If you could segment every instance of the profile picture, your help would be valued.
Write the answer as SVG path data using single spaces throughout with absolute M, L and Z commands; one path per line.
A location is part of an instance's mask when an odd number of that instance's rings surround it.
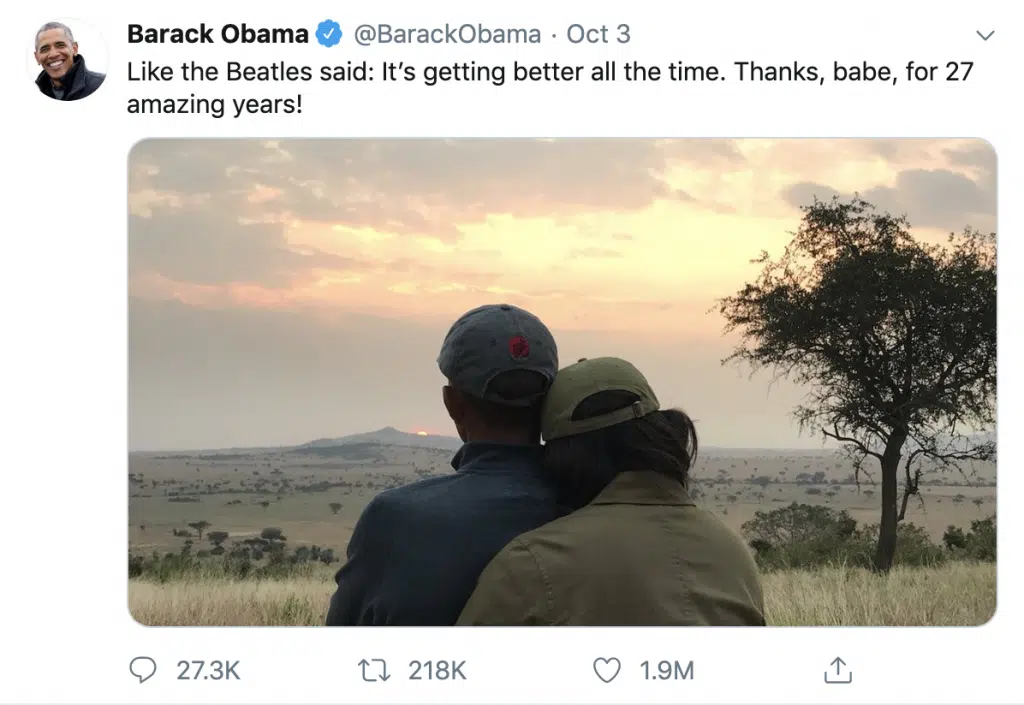
M 100 40 L 84 26 L 76 27 L 62 21 L 52 21 L 44 24 L 35 32 L 33 54 L 35 63 L 39 69 L 35 79 L 36 85 L 42 94 L 55 100 L 68 101 L 80 100 L 93 94 L 100 88 L 105 79 L 106 62 Z M 87 65 L 84 51 L 90 51 L 89 57 L 97 60 Z

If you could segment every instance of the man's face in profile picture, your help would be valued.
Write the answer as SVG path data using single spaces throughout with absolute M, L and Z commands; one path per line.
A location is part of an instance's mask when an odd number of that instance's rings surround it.
M 37 62 L 52 80 L 59 81 L 72 68 L 75 55 L 78 53 L 78 43 L 70 40 L 62 29 L 48 29 L 39 34 L 36 44 L 35 58 Z

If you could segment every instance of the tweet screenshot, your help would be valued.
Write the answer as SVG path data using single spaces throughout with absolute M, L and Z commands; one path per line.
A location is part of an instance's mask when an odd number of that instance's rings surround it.
M 1022 262 L 1021 24 L 1014 3 L 776 3 L 386 1 L 379 4 L 198 2 L 12 5 L 0 27 L 8 140 L 2 163 L 6 216 L 0 261 L 4 475 L 0 705 L 620 705 L 670 704 L 1022 705 L 1018 637 L 1024 629 L 1023 518 L 1012 507 L 1023 495 L 1020 341 Z M 1003 357 L 1004 391 L 997 404 L 997 359 Z

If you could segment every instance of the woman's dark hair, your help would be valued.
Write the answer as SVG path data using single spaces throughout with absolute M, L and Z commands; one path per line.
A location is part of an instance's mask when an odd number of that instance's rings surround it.
M 558 484 L 561 502 L 575 510 L 590 503 L 619 473 L 644 470 L 653 471 L 677 481 L 685 488 L 689 482 L 689 471 L 697 453 L 698 441 L 695 426 L 687 414 L 677 409 L 656 411 L 637 419 L 632 419 L 606 428 L 548 441 L 545 446 L 545 465 Z M 639 399 L 635 394 L 612 390 L 591 395 L 577 406 L 572 416 L 574 421 L 597 417 L 628 406 Z

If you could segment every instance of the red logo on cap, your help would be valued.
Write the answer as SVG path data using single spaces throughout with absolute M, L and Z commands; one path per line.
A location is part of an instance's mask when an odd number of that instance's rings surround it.
M 510 354 L 513 359 L 523 359 L 529 356 L 529 343 L 525 337 L 521 336 L 514 336 L 509 341 L 509 350 Z

